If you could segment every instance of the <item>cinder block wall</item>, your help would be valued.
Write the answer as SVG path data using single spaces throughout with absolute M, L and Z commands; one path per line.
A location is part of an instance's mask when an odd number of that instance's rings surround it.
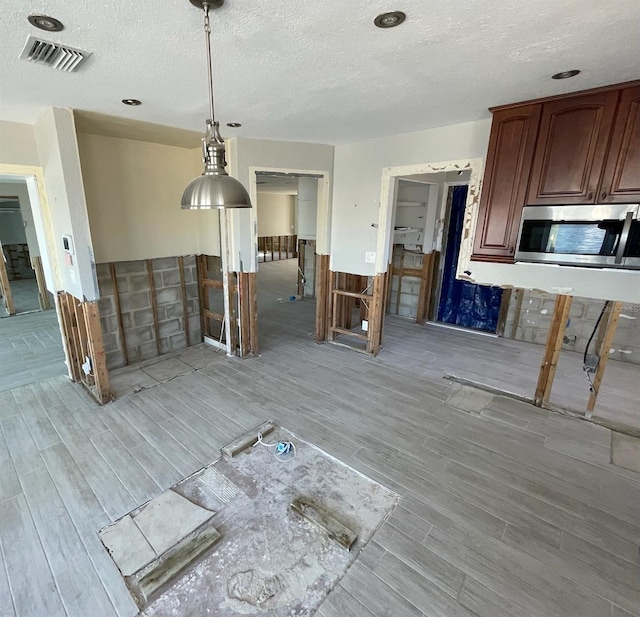
M 533 290 L 518 290 L 518 294 L 523 294 L 523 301 L 514 336 L 512 336 L 514 321 L 516 314 L 517 296 L 514 290 L 511 297 L 504 335 L 505 337 L 545 345 L 552 318 L 556 295 Z M 565 333 L 564 349 L 583 352 L 605 302 L 579 297 L 573 297 L 569 321 Z M 610 358 L 640 365 L 640 304 L 628 304 L 623 307 L 618 325 Z M 593 351 L 595 338 L 589 351 Z
M 150 284 L 145 260 L 115 263 L 120 305 L 129 363 L 133 364 L 159 355 L 155 334 Z M 169 257 L 151 260 L 156 299 L 160 349 L 161 354 L 185 348 L 187 343 L 178 257 Z M 124 346 L 119 331 L 114 287 L 109 264 L 97 264 L 97 274 L 101 297 L 99 307 L 108 369 L 125 366 Z M 195 256 L 186 256 L 184 260 L 184 270 L 190 341 L 191 345 L 201 342 L 198 290 Z
M 393 275 L 391 283 L 390 312 L 400 316 L 415 319 L 417 315 L 421 282 L 421 278 L 415 277 L 403 276 L 400 292 L 400 304 L 397 303 L 398 295 L 397 296 L 400 279 L 399 275 Z M 403 267 L 406 268 L 418 269 L 422 268 L 423 255 L 415 253 L 405 252 L 404 256 Z M 399 248 L 394 251 L 393 263 L 395 268 L 399 268 L 401 261 L 401 251 Z

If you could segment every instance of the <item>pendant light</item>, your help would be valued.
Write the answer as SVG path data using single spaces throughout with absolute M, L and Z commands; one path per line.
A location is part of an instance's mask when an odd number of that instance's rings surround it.
M 224 0 L 189 0 L 193 5 L 203 9 L 208 68 L 209 99 L 210 117 L 207 121 L 207 131 L 202 140 L 204 170 L 202 175 L 191 181 L 184 191 L 181 202 L 181 209 L 203 209 L 250 208 L 251 204 L 249 195 L 243 185 L 237 180 L 229 176 L 226 171 L 225 146 L 219 131 L 219 124 L 215 119 L 214 108 L 211 43 L 211 31 L 209 17 L 209 9 L 221 7 Z

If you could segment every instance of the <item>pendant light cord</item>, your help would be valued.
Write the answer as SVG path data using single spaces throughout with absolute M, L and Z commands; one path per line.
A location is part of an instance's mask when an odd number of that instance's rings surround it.
M 208 1 L 203 3 L 205 17 L 204 18 L 204 24 L 206 39 L 207 58 L 208 66 L 209 103 L 210 107 L 210 121 L 213 126 L 215 122 L 214 109 L 213 76 L 212 71 L 211 36 L 211 32 L 209 16 L 209 5 Z

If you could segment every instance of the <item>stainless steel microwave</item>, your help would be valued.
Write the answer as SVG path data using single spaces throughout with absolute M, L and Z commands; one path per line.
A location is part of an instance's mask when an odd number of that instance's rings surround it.
M 559 206 L 524 206 L 515 261 L 549 263 L 576 266 L 640 269 L 640 204 L 601 204 L 597 205 Z

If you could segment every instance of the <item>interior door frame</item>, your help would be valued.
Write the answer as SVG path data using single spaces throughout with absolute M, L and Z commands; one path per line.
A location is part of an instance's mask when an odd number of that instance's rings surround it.
M 255 264 L 255 273 L 258 269 L 258 239 L 257 218 L 257 172 L 272 172 L 288 174 L 308 175 L 318 176 L 317 212 L 316 219 L 316 255 L 330 255 L 331 227 L 331 174 L 325 170 L 302 169 L 296 168 L 286 168 L 262 165 L 262 166 L 249 166 L 249 175 L 250 181 L 249 192 L 251 201 L 256 207 L 251 209 L 251 216 L 252 222 L 251 226 L 253 253 L 252 259 Z M 320 279 L 316 278 L 316 288 L 315 293 L 316 301 L 323 295 L 317 287 Z M 320 315 L 316 309 L 315 324 L 317 332 Z
M 484 160 L 483 158 L 471 158 L 398 166 L 384 168 L 382 172 L 376 253 L 375 275 L 387 273 L 392 254 L 393 244 L 394 208 L 398 177 L 403 176 L 452 172 L 470 171 L 469 180 L 461 183 L 468 185 L 467 199 L 465 208 L 463 237 L 473 235 L 476 225 Z M 460 269 L 461 263 L 466 263 L 467 258 L 465 254 L 463 241 L 456 270 L 456 278 L 463 278 L 467 276 Z M 384 303 L 377 303 L 382 313 L 376 317 L 383 323 L 385 316 Z M 453 187 L 456 182 L 446 183 Z

